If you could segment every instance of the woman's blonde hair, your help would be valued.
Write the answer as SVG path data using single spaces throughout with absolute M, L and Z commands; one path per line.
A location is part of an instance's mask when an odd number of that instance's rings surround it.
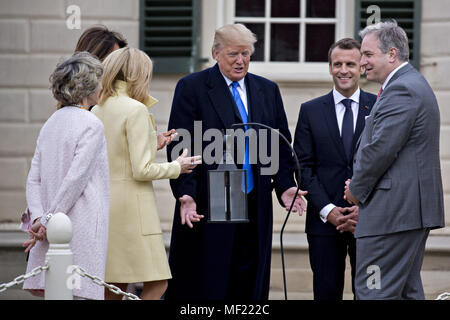
M 143 103 L 149 96 L 149 91 L 148 86 L 152 75 L 153 63 L 147 54 L 136 48 L 126 47 L 117 50 L 108 55 L 104 61 L 104 72 L 102 80 L 103 91 L 98 104 L 102 105 L 108 97 L 116 95 L 115 84 L 116 80 L 121 80 L 127 82 L 127 93 L 131 98 Z

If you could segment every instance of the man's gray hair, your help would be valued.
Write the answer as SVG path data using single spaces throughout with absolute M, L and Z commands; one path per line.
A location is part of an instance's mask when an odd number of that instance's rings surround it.
M 103 65 L 96 57 L 85 51 L 76 53 L 67 59 L 58 64 L 55 70 L 50 77 L 51 88 L 54 98 L 63 106 L 79 104 L 84 98 L 94 93 L 96 90 L 103 74 Z
M 409 53 L 408 38 L 406 32 L 399 26 L 395 20 L 392 21 L 380 22 L 376 24 L 367 26 L 358 33 L 362 39 L 369 34 L 374 34 L 378 38 L 379 42 L 379 48 L 382 53 L 386 53 L 392 48 L 396 48 L 398 51 L 398 59 L 403 62 L 409 61 Z

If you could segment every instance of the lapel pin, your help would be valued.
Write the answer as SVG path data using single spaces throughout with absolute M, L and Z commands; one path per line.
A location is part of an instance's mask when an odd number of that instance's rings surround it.
M 370 108 L 367 106 L 367 105 L 363 107 L 368 110 Z

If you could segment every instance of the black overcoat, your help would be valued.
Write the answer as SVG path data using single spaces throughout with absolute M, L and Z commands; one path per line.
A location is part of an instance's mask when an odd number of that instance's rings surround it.
M 190 174 L 184 174 L 170 182 L 173 195 L 177 199 L 184 195 L 190 195 L 197 203 L 197 213 L 205 215 L 204 219 L 194 225 L 191 230 L 187 225 L 181 225 L 178 199 L 176 203 L 170 245 L 169 259 L 172 275 L 166 295 L 166 299 L 213 300 L 220 300 L 232 298 L 227 293 L 230 287 L 248 286 L 242 288 L 242 292 L 250 292 L 248 299 L 260 300 L 268 298 L 270 275 L 273 218 L 272 209 L 272 190 L 275 189 L 279 200 L 283 191 L 295 185 L 294 174 L 294 163 L 290 149 L 280 139 L 279 148 L 279 171 L 273 175 L 260 175 L 261 165 L 260 161 L 252 166 L 255 184 L 249 204 L 249 216 L 254 228 L 249 228 L 241 224 L 213 224 L 206 221 L 208 207 L 207 190 L 207 172 L 217 168 L 217 164 L 201 164 Z M 237 108 L 225 80 L 217 64 L 213 67 L 187 76 L 179 81 L 175 90 L 168 128 L 189 130 L 194 140 L 194 121 L 201 121 L 202 133 L 211 128 L 221 129 L 231 129 L 232 124 L 241 122 Z M 247 91 L 249 111 L 249 120 L 267 125 L 280 130 L 290 141 L 291 137 L 279 89 L 274 82 L 247 72 L 245 79 Z M 238 246 L 253 248 L 250 255 L 256 256 L 255 279 L 251 284 L 234 283 L 230 276 L 231 264 L 246 265 L 245 256 L 239 262 L 233 261 L 233 253 Z M 171 152 L 182 140 L 171 142 L 167 149 L 168 161 L 172 161 Z M 205 141 L 202 145 L 201 151 L 211 142 Z M 252 247 L 247 240 L 256 244 Z M 196 147 L 191 145 L 192 151 Z

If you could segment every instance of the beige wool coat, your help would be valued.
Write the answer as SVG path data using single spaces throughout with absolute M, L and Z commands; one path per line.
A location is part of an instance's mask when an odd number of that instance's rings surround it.
M 180 174 L 181 168 L 179 163 L 175 161 L 168 163 L 154 163 L 155 156 L 157 149 L 157 136 L 152 115 L 148 113 L 148 109 L 158 101 L 151 97 L 144 104 L 129 97 L 127 93 L 127 84 L 123 81 L 115 81 L 115 88 L 117 95 L 110 96 L 102 105 L 95 106 L 92 111 L 104 124 L 110 173 L 110 190 L 111 194 L 110 207 L 109 237 L 105 276 L 106 282 L 123 283 L 132 283 L 170 279 L 171 275 L 164 246 L 159 218 L 157 210 L 152 180 L 163 179 L 176 179 Z

